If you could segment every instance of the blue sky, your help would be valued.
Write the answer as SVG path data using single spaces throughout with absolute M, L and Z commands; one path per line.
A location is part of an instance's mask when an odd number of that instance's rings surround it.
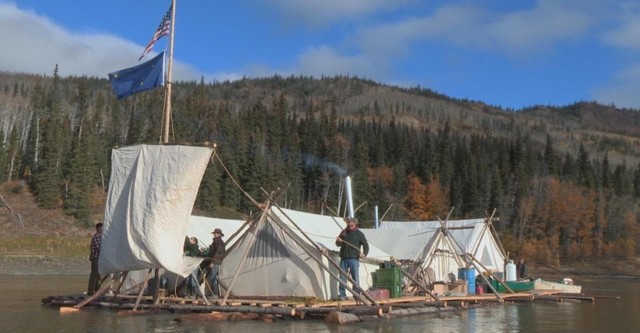
M 244 77 L 263 77 L 277 74 L 314 76 L 353 75 L 392 85 L 428 88 L 452 97 L 482 101 L 493 105 L 515 109 L 539 104 L 561 106 L 580 101 L 596 101 L 621 107 L 640 109 L 640 1 L 586 0 L 448 0 L 444 1 L 406 0 L 177 0 L 174 75 L 175 80 L 232 80 Z M 107 73 L 134 65 L 169 6 L 171 0 L 0 0 L 0 70 L 50 74 L 57 63 L 61 75 L 87 75 L 107 78 Z M 155 45 L 154 54 L 168 46 L 166 36 Z

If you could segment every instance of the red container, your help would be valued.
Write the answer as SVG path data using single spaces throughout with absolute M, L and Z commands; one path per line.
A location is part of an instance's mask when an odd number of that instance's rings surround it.
M 484 289 L 483 286 L 479 285 L 477 285 L 476 288 L 476 294 L 481 295 L 485 294 L 484 293 Z
M 381 288 L 379 289 L 368 290 L 367 293 L 369 296 L 375 300 L 377 300 L 388 299 L 390 294 L 388 289 Z

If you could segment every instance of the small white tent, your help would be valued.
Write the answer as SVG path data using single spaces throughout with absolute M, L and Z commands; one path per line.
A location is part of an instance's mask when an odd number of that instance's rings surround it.
M 492 272 L 502 272 L 505 264 L 505 255 L 501 249 L 497 240 L 491 232 L 488 222 L 484 219 L 466 219 L 462 220 L 448 220 L 444 222 L 446 227 L 447 231 L 456 242 L 462 246 L 465 252 L 470 254 Z M 387 221 L 380 224 L 380 229 L 415 229 L 425 231 L 441 230 L 442 226 L 440 221 L 420 221 L 398 222 Z
M 400 229 L 362 229 L 370 243 L 389 253 L 395 261 L 403 263 L 403 268 L 416 277 L 422 276 L 427 285 L 436 282 L 447 282 L 453 280 L 457 276 L 458 268 L 464 266 L 464 261 L 457 252 L 455 247 L 440 229 L 404 228 Z

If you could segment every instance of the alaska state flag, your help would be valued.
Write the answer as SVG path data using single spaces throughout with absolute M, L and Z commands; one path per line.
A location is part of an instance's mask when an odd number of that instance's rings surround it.
M 122 99 L 128 96 L 157 87 L 164 86 L 164 56 L 165 52 L 161 52 L 160 54 L 148 61 L 136 66 L 124 69 L 108 74 L 112 88 L 118 99 Z

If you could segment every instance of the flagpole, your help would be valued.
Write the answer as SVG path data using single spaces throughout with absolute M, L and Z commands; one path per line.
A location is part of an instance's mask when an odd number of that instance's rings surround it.
M 169 46 L 169 50 L 166 79 L 164 111 L 163 120 L 162 143 L 169 143 L 169 133 L 171 118 L 171 112 L 172 78 L 173 47 L 174 45 L 174 35 L 176 4 L 176 0 L 172 0 L 171 24 L 170 33 Z

